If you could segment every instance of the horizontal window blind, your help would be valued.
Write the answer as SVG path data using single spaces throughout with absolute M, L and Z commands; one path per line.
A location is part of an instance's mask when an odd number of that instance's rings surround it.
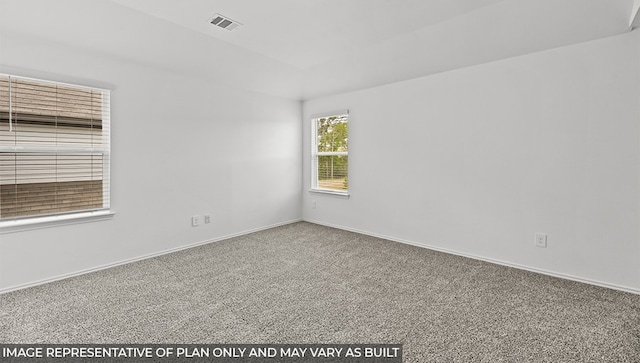
M 105 209 L 109 209 L 110 99 L 108 90 L 98 89 L 0 74 L 0 220 L 5 220 L 29 217 Z

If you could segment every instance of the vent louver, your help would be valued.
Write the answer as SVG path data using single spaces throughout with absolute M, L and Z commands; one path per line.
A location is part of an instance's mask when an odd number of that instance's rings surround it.
M 211 24 L 230 31 L 236 28 L 242 24 L 227 17 L 220 14 L 215 14 L 210 21 Z

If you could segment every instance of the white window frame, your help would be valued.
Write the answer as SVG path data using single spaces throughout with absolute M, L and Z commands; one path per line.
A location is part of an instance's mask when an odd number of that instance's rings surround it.
M 320 113 L 311 115 L 311 185 L 310 192 L 339 196 L 348 198 L 350 196 L 349 187 L 345 190 L 337 190 L 318 187 L 318 160 L 320 156 L 348 156 L 348 150 L 344 152 L 319 152 L 318 149 L 317 130 L 318 126 L 317 124 L 319 119 L 335 116 L 347 115 L 348 119 L 347 123 L 350 123 L 349 114 L 349 109 Z M 347 179 L 349 175 L 349 163 L 347 163 Z
M 0 221 L 0 235 L 4 234 L 71 224 L 84 223 L 111 219 L 115 213 L 111 210 L 110 165 L 111 154 L 110 141 L 110 91 L 106 89 L 34 78 L 25 77 L 0 73 L 3 76 L 20 79 L 80 88 L 90 89 L 102 92 L 103 102 L 102 110 L 103 114 L 102 118 L 103 128 L 102 142 L 103 146 L 99 148 L 76 147 L 72 148 L 64 147 L 40 147 L 6 146 L 0 145 L 0 151 L 9 152 L 31 152 L 60 154 L 79 152 L 101 154 L 103 166 L 102 170 L 103 202 L 103 208 L 81 210 L 43 215 L 28 216 Z

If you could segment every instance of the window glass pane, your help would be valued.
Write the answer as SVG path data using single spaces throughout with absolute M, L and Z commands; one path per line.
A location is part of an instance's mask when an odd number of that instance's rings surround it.
M 102 180 L 55 182 L 47 183 L 28 183 L 0 185 L 1 211 L 3 218 L 20 217 L 61 213 L 80 210 L 98 209 L 103 206 L 103 184 Z
M 317 119 L 317 152 L 344 152 L 348 151 L 348 115 L 342 115 L 338 116 L 334 116 Z
M 0 74 L 0 220 L 108 208 L 109 204 L 109 91 Z
M 11 146 L 15 145 L 15 139 L 16 133 L 9 133 L 9 122 L 10 116 L 9 111 L 10 101 L 9 80 L 8 76 L 0 75 L 0 146 Z
M 348 189 L 348 181 L 347 172 L 348 156 L 318 156 L 318 188 L 345 191 Z

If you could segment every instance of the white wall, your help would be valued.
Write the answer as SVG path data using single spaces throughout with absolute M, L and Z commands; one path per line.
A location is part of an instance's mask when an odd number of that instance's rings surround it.
M 91 53 L 15 34 L 3 33 L 0 51 L 0 72 L 101 87 L 111 89 L 112 137 L 111 187 L 112 207 L 116 214 L 113 220 L 0 235 L 0 291 L 17 287 L 200 242 L 300 219 L 301 109 L 300 102 L 219 86 L 212 83 L 110 58 L 106 54 Z M 213 223 L 193 228 L 190 224 L 191 215 L 213 214 Z
M 640 292 L 640 240 L 639 236 L 640 166 L 639 120 L 640 80 L 639 31 L 623 35 L 546 51 L 366 90 L 311 100 L 304 103 L 303 214 L 304 219 L 558 275 Z M 350 108 L 350 136 L 349 176 L 351 199 L 344 199 L 307 192 L 309 184 L 309 117 L 312 113 Z M 534 247 L 535 232 L 548 233 L 548 249 Z
M 637 27 L 639 25 L 638 22 L 640 22 L 640 18 L 638 18 L 638 14 L 640 10 L 640 0 L 634 0 L 632 8 L 631 17 L 630 16 L 629 26 L 633 28 Z
M 410 242 L 640 292 L 639 164 L 640 64 L 638 32 L 500 61 L 381 87 L 308 101 L 303 106 L 304 121 L 301 127 L 299 102 L 243 91 L 105 56 L 4 32 L 0 46 L 0 72 L 103 87 L 112 89 L 112 205 L 116 215 L 113 220 L 0 235 L 0 292 L 89 269 L 301 218 Z M 350 200 L 307 193 L 309 182 L 309 114 L 345 108 L 351 109 Z M 213 224 L 190 227 L 190 215 L 213 213 Z M 532 245 L 534 232 L 549 233 L 549 247 L 543 250 Z M 304 167 L 301 211 L 300 164 Z

